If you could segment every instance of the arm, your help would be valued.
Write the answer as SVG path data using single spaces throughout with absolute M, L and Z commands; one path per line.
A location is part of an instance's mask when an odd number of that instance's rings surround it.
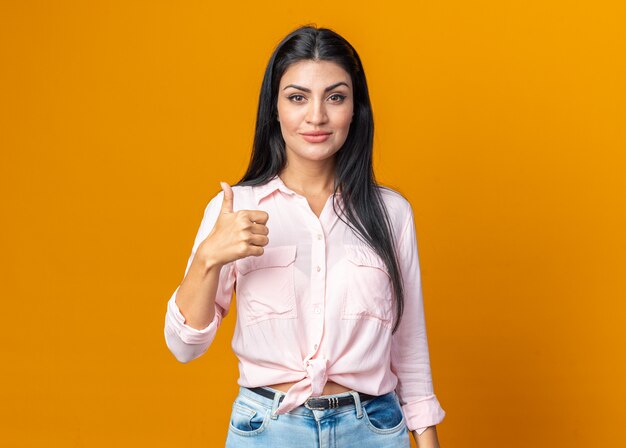
M 438 448 L 438 443 L 435 425 L 441 422 L 445 416 L 445 412 L 440 405 L 434 392 L 431 374 L 428 343 L 425 322 L 418 249 L 412 207 L 407 203 L 408 208 L 405 214 L 405 226 L 398 241 L 398 255 L 404 286 L 404 310 L 401 324 L 392 338 L 391 351 L 391 368 L 398 379 L 396 389 L 408 427 L 413 434 L 420 448 Z
M 418 448 L 440 448 L 437 434 L 436 430 L 436 426 L 429 426 L 421 435 L 415 430 L 413 430 L 412 433 L 415 441 Z
M 229 311 L 235 279 L 234 262 L 222 264 L 213 261 L 206 251 L 198 250 L 214 227 L 221 209 L 224 193 L 220 192 L 207 205 L 188 260 L 183 281 L 175 290 L 167 304 L 164 333 L 167 347 L 180 362 L 186 363 L 202 355 L 208 348 L 214 339 L 222 319 Z

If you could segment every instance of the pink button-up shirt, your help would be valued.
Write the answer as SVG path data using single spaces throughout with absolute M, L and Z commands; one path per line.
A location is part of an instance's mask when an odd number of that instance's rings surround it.
M 202 330 L 188 326 L 175 301 L 177 287 L 168 302 L 164 330 L 167 347 L 180 362 L 188 362 L 206 353 L 231 305 L 232 293 L 236 293 L 237 319 L 231 347 L 239 360 L 239 386 L 254 387 L 297 381 L 287 392 L 276 414 L 283 414 L 302 404 L 311 396 L 320 396 L 327 380 L 366 394 L 381 395 L 396 389 L 408 428 L 421 434 L 427 427 L 440 423 L 446 415 L 434 393 L 431 376 L 416 236 L 412 209 L 409 202 L 393 189 L 380 188 L 392 222 L 401 271 L 405 284 L 405 306 L 400 328 L 391 335 L 394 308 L 391 279 L 382 259 L 355 236 L 354 232 L 334 213 L 331 195 L 318 218 L 304 197 L 289 188 L 277 176 L 262 186 L 233 186 L 233 211 L 251 208 L 268 212 L 269 243 L 261 256 L 249 256 L 224 265 L 221 269 L 216 297 L 214 320 Z M 187 264 L 186 275 L 199 244 L 206 238 L 216 222 L 223 200 L 222 190 L 207 205 Z

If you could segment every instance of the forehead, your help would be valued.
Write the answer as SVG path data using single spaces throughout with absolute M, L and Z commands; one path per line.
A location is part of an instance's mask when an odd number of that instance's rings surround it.
M 332 83 L 343 81 L 352 86 L 350 75 L 339 65 L 330 61 L 321 61 L 303 60 L 290 65 L 283 75 L 280 82 L 280 87 L 292 83 L 307 87 L 314 87 L 318 86 L 323 88 Z

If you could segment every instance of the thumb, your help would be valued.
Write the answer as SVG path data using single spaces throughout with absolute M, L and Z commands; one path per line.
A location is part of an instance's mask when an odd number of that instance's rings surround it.
M 221 213 L 233 213 L 233 198 L 234 194 L 232 188 L 225 182 L 219 182 L 224 192 L 224 197 L 221 209 Z

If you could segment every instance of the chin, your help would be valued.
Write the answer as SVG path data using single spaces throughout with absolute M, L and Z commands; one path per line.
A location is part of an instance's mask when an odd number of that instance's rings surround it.
M 299 153 L 298 155 L 303 158 L 311 160 L 324 160 L 333 157 L 337 150 L 335 149 L 331 149 L 325 150 L 319 149 L 315 150 L 305 150 Z

